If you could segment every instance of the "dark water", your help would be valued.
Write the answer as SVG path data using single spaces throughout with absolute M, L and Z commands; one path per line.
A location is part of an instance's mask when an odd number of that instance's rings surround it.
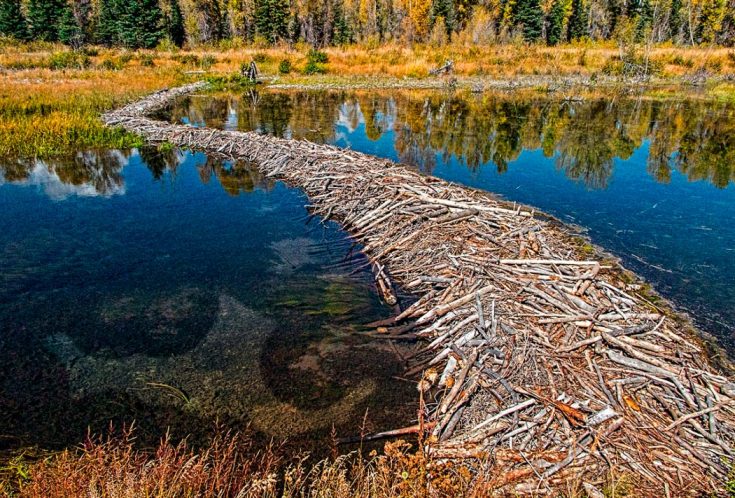
M 239 430 L 249 424 L 263 440 L 287 438 L 298 447 L 325 446 L 333 424 L 341 436 L 358 434 L 367 409 L 367 430 L 383 430 L 409 423 L 415 408 L 415 388 L 409 383 L 393 378 L 403 372 L 401 360 L 383 343 L 365 340 L 360 334 L 362 324 L 388 316 L 392 311 L 377 300 L 368 270 L 352 272 L 365 261 L 350 253 L 351 240 L 333 224 L 309 219 L 302 193 L 262 178 L 249 165 L 214 162 L 201 155 L 146 150 L 124 153 L 117 151 L 89 152 L 56 162 L 6 161 L 0 167 L 0 450 L 36 444 L 51 448 L 82 442 L 88 428 L 99 434 L 112 420 L 118 427 L 136 420 L 139 440 L 152 443 L 169 428 L 174 436 L 206 437 L 217 422 Z
M 365 91 L 297 92 L 273 91 L 233 96 L 196 96 L 182 100 L 172 111 L 172 120 L 207 126 L 246 130 L 331 143 L 414 165 L 429 174 L 498 193 L 509 199 L 527 203 L 587 229 L 592 240 L 622 258 L 624 264 L 650 280 L 657 290 L 694 315 L 701 327 L 717 335 L 732 353 L 735 349 L 735 148 L 735 106 L 692 99 L 660 100 L 630 97 L 581 101 L 555 100 L 539 94 L 513 95 L 481 95 L 418 91 L 385 92 Z

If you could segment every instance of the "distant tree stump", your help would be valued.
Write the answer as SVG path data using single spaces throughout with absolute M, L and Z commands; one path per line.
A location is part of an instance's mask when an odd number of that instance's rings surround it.
M 246 78 L 252 83 L 256 83 L 258 78 L 258 69 L 256 64 L 253 60 L 247 65 L 243 64 L 241 67 L 241 75 Z
M 451 60 L 446 60 L 444 64 L 437 68 L 430 70 L 429 73 L 434 76 L 438 75 L 447 74 L 452 74 L 454 67 L 454 62 Z

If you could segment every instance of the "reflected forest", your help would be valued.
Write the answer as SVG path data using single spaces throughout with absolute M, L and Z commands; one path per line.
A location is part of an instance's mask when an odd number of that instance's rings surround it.
M 125 187 L 122 171 L 133 151 L 101 150 L 79 152 L 71 157 L 59 157 L 52 160 L 39 161 L 31 159 L 18 159 L 0 163 L 0 183 L 36 185 L 43 188 L 51 198 L 62 199 L 71 195 L 92 196 L 109 196 L 124 193 Z M 255 166 L 242 162 L 225 161 L 204 155 L 197 166 L 198 176 L 203 184 L 209 184 L 212 178 L 217 178 L 224 191 L 233 196 L 254 191 L 255 189 L 270 190 L 274 182 L 260 174 Z M 150 170 L 154 180 L 161 181 L 167 171 L 174 175 L 178 167 L 185 159 L 184 152 L 172 148 L 147 146 L 138 150 L 143 164 Z
M 477 95 L 419 91 L 392 92 L 270 92 L 257 94 L 253 92 L 239 97 L 190 97 L 182 100 L 170 111 L 172 120 L 213 127 L 256 131 L 283 137 L 302 138 L 317 142 L 334 142 L 338 137 L 340 126 L 353 130 L 363 125 L 368 140 L 377 141 L 384 138 L 393 142 L 397 160 L 417 166 L 430 175 L 438 160 L 448 161 L 452 156 L 473 171 L 491 164 L 502 174 L 523 150 L 541 149 L 546 157 L 554 157 L 557 165 L 570 179 L 582 182 L 590 189 L 606 188 L 616 159 L 626 160 L 641 146 L 648 145 L 647 171 L 659 182 L 669 182 L 673 168 L 679 171 L 691 181 L 705 180 L 722 189 L 735 179 L 735 109 L 730 105 L 699 102 L 695 100 L 660 100 L 627 98 L 575 101 L 538 97 L 521 99 L 503 94 Z

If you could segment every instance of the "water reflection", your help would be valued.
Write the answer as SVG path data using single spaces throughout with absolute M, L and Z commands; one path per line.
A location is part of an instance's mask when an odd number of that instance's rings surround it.
M 415 410 L 413 385 L 392 379 L 403 371 L 395 352 L 358 334 L 363 323 L 385 317 L 391 311 L 379 302 L 361 255 L 350 251 L 352 241 L 331 222 L 307 224 L 304 194 L 261 176 L 251 164 L 222 161 L 163 147 L 124 152 L 90 151 L 54 161 L 5 161 L 0 164 L 0 340 L 0 451 L 35 444 L 53 449 L 82 441 L 88 429 L 102 433 L 112 419 L 117 425 L 137 421 L 139 440 L 151 444 L 169 429 L 174 437 L 191 434 L 194 442 L 203 440 L 217 421 L 231 429 L 253 428 L 264 443 L 288 437 L 293 449 L 325 450 L 333 423 L 342 436 L 357 432 L 367 409 L 369 431 L 409 424 Z
M 117 151 L 84 151 L 68 157 L 45 161 L 26 159 L 8 160 L 0 163 L 0 185 L 7 183 L 21 185 L 36 186 L 52 199 L 62 200 L 72 196 L 104 196 L 123 195 L 125 191 L 121 170 L 127 162 L 127 154 Z
M 23 159 L 0 160 L 0 187 L 4 184 L 37 187 L 53 200 L 63 200 L 73 196 L 89 197 L 98 196 L 108 197 L 125 194 L 125 185 L 122 171 L 128 163 L 131 151 L 108 150 L 89 150 L 67 157 L 59 157 L 47 160 Z M 231 196 L 252 192 L 256 189 L 269 190 L 275 183 L 263 175 L 253 165 L 238 161 L 226 161 L 205 156 L 196 167 L 201 181 L 205 185 L 214 180 Z M 188 157 L 183 151 L 174 148 L 142 147 L 137 153 L 155 180 L 159 181 L 166 175 L 175 176 L 179 165 Z
M 502 173 L 527 149 L 540 149 L 546 157 L 555 158 L 556 166 L 569 177 L 593 189 L 605 188 L 612 174 L 615 159 L 626 160 L 645 143 L 649 143 L 648 171 L 657 181 L 667 182 L 674 168 L 692 180 L 706 180 L 722 189 L 735 179 L 735 112 L 732 106 L 705 102 L 622 98 L 615 100 L 556 100 L 535 96 L 519 99 L 506 94 L 477 95 L 414 91 L 392 92 L 289 92 L 269 91 L 253 96 L 186 97 L 172 111 L 174 120 L 230 129 L 253 130 L 274 135 L 329 143 L 340 139 L 340 128 L 351 132 L 362 126 L 366 137 L 373 142 L 388 138 L 393 141 L 398 159 L 431 173 L 437 161 L 453 157 L 472 170 L 492 164 Z
M 687 98 L 659 99 L 637 97 L 595 98 L 583 100 L 557 98 L 534 91 L 480 94 L 433 91 L 263 91 L 258 97 L 224 94 L 184 98 L 159 117 L 179 122 L 196 117 L 197 124 L 327 142 L 413 165 L 423 171 L 452 181 L 498 193 L 511 200 L 530 204 L 588 230 L 592 240 L 621 257 L 624 264 L 653 282 L 658 291 L 695 316 L 701 327 L 718 335 L 735 353 L 735 228 L 729 221 L 735 214 L 735 128 L 735 108 L 732 104 Z

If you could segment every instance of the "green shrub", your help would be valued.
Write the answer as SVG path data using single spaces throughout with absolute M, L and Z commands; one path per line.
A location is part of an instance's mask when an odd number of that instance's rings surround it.
M 198 56 L 194 54 L 187 54 L 180 56 L 172 56 L 172 60 L 176 60 L 183 65 L 190 66 L 195 66 L 200 64 L 200 60 Z
M 142 54 L 140 61 L 140 65 L 144 67 L 153 67 L 155 66 L 154 57 L 148 54 L 144 54 L 143 56 Z
M 99 51 L 97 48 L 93 47 L 86 47 L 82 49 L 82 52 L 86 55 L 92 57 L 98 56 L 99 55 Z
M 205 78 L 209 85 L 209 88 L 215 90 L 239 90 L 252 88 L 256 84 L 240 74 L 223 75 L 210 75 Z
M 52 70 L 73 69 L 83 69 L 89 66 L 91 62 L 89 56 L 80 52 L 68 51 L 62 52 L 54 52 L 49 58 L 48 65 Z
M 124 65 L 130 62 L 133 58 L 133 54 L 132 54 L 128 52 L 121 54 L 119 57 L 120 62 Z
M 317 63 L 313 61 L 308 61 L 304 69 L 304 74 L 309 75 L 318 74 L 322 74 L 326 73 L 326 69 L 324 65 Z
M 290 60 L 286 59 L 284 59 L 279 63 L 278 70 L 280 74 L 288 74 L 290 73 L 292 68 Z
M 322 64 L 326 64 L 328 61 L 328 55 L 324 52 L 319 51 L 315 49 L 311 49 L 307 54 L 307 60 L 309 63 Z
M 269 58 L 267 54 L 261 52 L 257 52 L 259 53 L 254 54 L 253 59 L 258 64 L 267 62 Z
M 167 52 L 174 53 L 178 51 L 179 49 L 173 41 L 169 38 L 165 36 L 158 44 L 155 49 L 158 52 Z
M 99 66 L 101 69 L 115 71 L 124 69 L 124 63 L 120 59 L 116 59 L 111 57 L 108 57 L 103 60 Z
M 211 68 L 215 63 L 216 65 L 217 59 L 212 55 L 207 55 L 203 56 L 200 63 L 200 67 L 205 70 L 207 70 Z

